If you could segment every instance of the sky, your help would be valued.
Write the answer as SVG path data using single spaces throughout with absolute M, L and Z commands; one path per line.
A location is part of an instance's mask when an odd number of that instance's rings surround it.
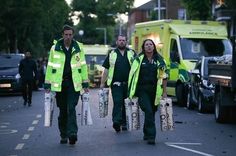
M 134 3 L 134 7 L 137 7 L 151 0 L 135 0 Z M 70 0 L 64 0 L 68 3 L 70 3 L 72 1 Z
M 147 2 L 151 0 L 135 0 L 134 3 L 134 7 L 137 7 L 141 5 L 146 3 Z

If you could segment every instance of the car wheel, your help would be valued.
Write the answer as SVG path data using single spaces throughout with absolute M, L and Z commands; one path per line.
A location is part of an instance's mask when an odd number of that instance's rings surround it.
M 187 94 L 188 92 L 187 97 L 187 108 L 191 110 L 194 109 L 193 102 L 192 101 L 192 97 L 191 88 L 189 88 Z
M 203 113 L 206 111 L 205 108 L 205 106 L 203 102 L 203 95 L 200 93 L 199 92 L 198 99 L 198 112 Z
M 221 123 L 225 123 L 228 118 L 229 114 L 228 116 L 227 109 L 221 105 L 222 100 L 220 99 L 222 98 L 220 94 L 220 91 L 217 91 L 215 94 L 215 118 L 216 122 Z
M 186 106 L 187 97 L 185 95 L 186 91 L 185 90 L 184 84 L 180 83 L 182 84 L 178 84 L 176 87 L 175 94 L 176 92 L 177 104 L 180 106 Z

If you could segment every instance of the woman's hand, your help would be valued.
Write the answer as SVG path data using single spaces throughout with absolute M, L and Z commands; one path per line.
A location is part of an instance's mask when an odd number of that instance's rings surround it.
M 163 91 L 162 98 L 167 98 L 167 94 L 168 93 L 164 92 Z

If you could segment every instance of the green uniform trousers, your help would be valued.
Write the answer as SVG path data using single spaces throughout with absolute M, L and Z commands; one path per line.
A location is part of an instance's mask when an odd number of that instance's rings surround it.
M 137 92 L 138 100 L 140 107 L 145 114 L 144 124 L 143 128 L 144 138 L 149 139 L 155 139 L 156 135 L 155 118 L 155 113 L 157 109 L 158 108 L 154 105 L 155 99 L 155 95 L 156 89 L 155 85 L 139 85 L 138 88 Z
M 124 99 L 128 98 L 127 97 L 127 83 L 123 84 L 123 82 L 120 86 L 114 85 L 111 86 L 111 89 L 113 101 L 114 107 L 113 105 L 112 118 L 113 123 L 117 124 L 123 127 L 126 127 L 126 119 L 125 106 Z
M 76 112 L 75 108 L 78 102 L 78 100 L 80 93 L 75 91 L 74 88 L 72 80 L 64 80 L 62 84 L 62 91 L 60 92 L 56 92 L 56 101 L 60 111 L 59 114 L 58 121 L 58 125 L 60 132 L 60 136 L 63 138 L 65 138 L 73 136 L 77 136 L 78 127 L 77 125 Z

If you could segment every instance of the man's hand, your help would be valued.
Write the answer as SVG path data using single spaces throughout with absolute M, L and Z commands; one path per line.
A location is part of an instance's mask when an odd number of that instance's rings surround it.
M 168 93 L 164 92 L 163 91 L 162 98 L 167 98 L 167 94 Z
M 107 79 L 108 75 L 108 70 L 104 68 L 102 75 L 101 81 L 100 88 L 104 88 L 105 87 L 105 83 Z
M 46 94 L 47 93 L 50 93 L 50 89 L 45 89 Z
M 102 82 L 100 85 L 100 88 L 104 88 L 105 86 L 104 82 L 103 84 Z
M 89 91 L 89 89 L 88 88 L 84 88 L 84 90 L 87 94 Z

